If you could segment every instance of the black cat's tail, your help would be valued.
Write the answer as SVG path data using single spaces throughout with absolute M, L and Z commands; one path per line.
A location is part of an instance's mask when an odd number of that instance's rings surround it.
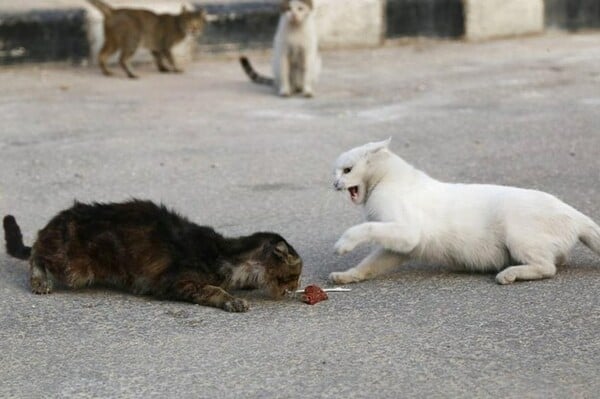
M 5 234 L 6 248 L 7 253 L 12 256 L 19 259 L 26 260 L 30 258 L 32 248 L 24 245 L 20 228 L 16 222 L 15 218 L 11 215 L 6 215 L 3 220 L 3 225 Z
M 100 10 L 100 11 L 105 17 L 111 14 L 112 14 L 113 9 L 106 3 L 100 0 L 87 0 L 88 2 Z
M 260 75 L 255 71 L 247 57 L 241 55 L 240 60 L 241 65 L 245 72 L 252 81 L 258 84 L 273 86 L 274 84 L 274 79 Z

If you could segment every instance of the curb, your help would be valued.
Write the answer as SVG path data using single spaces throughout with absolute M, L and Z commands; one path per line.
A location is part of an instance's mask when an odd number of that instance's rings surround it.
M 216 19 L 207 24 L 203 33 L 199 40 L 200 50 L 218 52 L 247 49 L 267 48 L 271 46 L 279 18 L 279 10 L 278 1 L 268 2 L 261 2 L 230 4 L 208 4 L 194 3 L 195 8 L 204 7 L 209 15 L 214 15 Z
M 547 28 L 565 29 L 569 31 L 575 31 L 583 29 L 600 29 L 600 2 L 597 0 L 545 0 L 545 23 Z
M 600 2 L 596 0 L 344 0 L 344 6 L 340 7 L 340 0 L 315 0 L 321 47 L 325 49 L 374 46 L 380 45 L 387 39 L 406 37 L 426 37 L 477 40 L 540 33 L 549 28 L 573 31 L 600 27 Z M 103 40 L 97 11 L 82 5 L 82 8 L 72 8 L 18 12 L 0 12 L 0 65 L 29 62 L 66 61 L 83 64 L 94 58 Z M 237 51 L 251 49 L 267 49 L 271 47 L 279 15 L 279 0 L 261 0 L 221 4 L 216 0 L 209 3 L 191 0 L 193 8 L 204 7 L 212 17 L 200 39 L 175 49 L 176 57 L 190 59 L 194 53 Z M 135 56 L 136 60 L 149 60 L 147 55 Z M 159 10 L 169 9 L 164 5 L 157 4 Z
M 455 38 L 459 38 L 463 36 L 465 32 L 464 9 L 463 0 L 388 0 L 386 6 L 386 37 L 391 38 L 425 36 L 423 37 Z
M 86 60 L 90 51 L 89 43 L 86 36 L 86 12 L 82 9 L 59 9 L 61 10 L 33 11 L 22 13 L 12 13 L 0 14 L 0 64 L 10 64 L 27 62 L 64 61 L 80 62 Z

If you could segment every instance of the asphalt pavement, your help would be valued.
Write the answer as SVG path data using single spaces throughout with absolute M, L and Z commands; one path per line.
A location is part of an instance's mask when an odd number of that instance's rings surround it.
M 0 213 L 14 213 L 28 241 L 57 212 L 79 201 L 117 201 L 135 197 L 161 201 L 199 223 L 212 225 L 227 236 L 263 230 L 277 231 L 286 237 L 305 260 L 302 284 L 327 285 L 328 273 L 355 265 L 368 251 L 367 247 L 341 257 L 333 254 L 333 244 L 345 229 L 361 220 L 360 210 L 332 188 L 331 165 L 339 153 L 359 144 L 392 136 L 391 149 L 435 178 L 452 181 L 506 184 L 549 191 L 600 222 L 600 34 L 559 34 L 479 43 L 416 40 L 379 49 L 324 52 L 324 71 L 314 99 L 282 99 L 247 80 L 234 57 L 200 57 L 182 74 L 159 74 L 151 64 L 136 66 L 141 78 L 129 81 L 117 67 L 115 77 L 105 78 L 97 68 L 54 64 L 0 68 Z M 257 293 L 238 293 L 252 304 L 249 313 L 235 314 L 190 304 L 160 301 L 103 288 L 56 292 L 44 297 L 29 293 L 26 262 L 0 255 L 0 397 L 39 398 L 53 397 L 304 398 L 419 398 L 470 397 L 597 398 L 600 380 L 600 259 L 580 245 L 554 279 L 498 286 L 492 274 L 458 273 L 436 265 L 410 264 L 391 275 L 351 286 L 350 293 L 332 293 L 328 301 L 311 306 L 293 300 L 273 301 Z M 258 70 L 269 71 L 267 54 L 249 54 Z

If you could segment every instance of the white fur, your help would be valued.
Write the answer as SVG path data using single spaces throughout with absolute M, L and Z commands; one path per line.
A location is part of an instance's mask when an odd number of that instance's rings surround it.
M 379 247 L 358 265 L 343 272 L 332 273 L 329 278 L 336 283 L 347 283 L 360 281 L 391 271 L 405 261 L 411 259 L 481 271 L 502 271 L 495 276 L 498 283 L 508 284 L 518 280 L 531 280 L 553 277 L 557 271 L 555 265 L 564 262 L 578 239 L 600 255 L 600 227 L 588 217 L 551 195 L 540 191 L 504 186 L 476 184 L 456 184 L 441 182 L 416 169 L 388 150 L 388 141 L 367 144 L 342 154 L 336 161 L 334 187 L 340 191 L 358 185 L 359 193 L 352 199 L 355 204 L 362 204 L 367 222 L 348 228 L 335 245 L 335 250 L 342 255 L 365 243 L 376 243 Z
M 228 288 L 233 289 L 248 287 L 260 288 L 264 284 L 265 278 L 265 268 L 259 263 L 250 261 L 238 266 L 231 266 L 231 274 L 227 283 Z
M 318 38 L 313 10 L 305 3 L 297 0 L 292 0 L 288 3 L 290 9 L 282 13 L 280 17 L 274 41 L 273 70 L 276 87 L 280 95 L 288 96 L 297 91 L 301 92 L 305 96 L 310 97 L 314 96 L 314 85 L 317 81 L 321 66 L 321 62 L 318 51 Z

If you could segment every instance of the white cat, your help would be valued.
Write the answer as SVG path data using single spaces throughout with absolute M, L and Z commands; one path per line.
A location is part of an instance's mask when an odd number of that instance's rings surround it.
M 282 11 L 274 40 L 273 59 L 273 67 L 274 79 L 262 76 L 255 71 L 246 57 L 241 57 L 240 62 L 247 75 L 256 83 L 274 86 L 280 95 L 286 97 L 298 92 L 307 97 L 312 97 L 314 93 L 314 85 L 317 81 L 321 68 L 321 61 L 318 51 L 318 37 L 316 27 L 312 0 L 283 0 L 282 5 Z
M 600 227 L 585 215 L 551 195 L 540 191 L 503 186 L 474 184 L 454 184 L 441 182 L 418 170 L 388 150 L 389 139 L 382 142 L 370 143 L 343 153 L 336 161 L 334 186 L 338 190 L 347 190 L 352 203 L 363 206 L 367 222 L 348 228 L 335 245 L 335 250 L 341 255 L 364 243 L 376 243 L 379 247 L 358 265 L 343 272 L 330 273 L 330 279 L 336 283 L 351 283 L 371 278 L 390 271 L 409 259 L 454 266 L 480 271 L 497 270 L 496 282 L 506 285 L 517 280 L 531 280 L 553 277 L 556 272 L 556 265 L 565 262 L 569 252 L 579 240 L 600 255 Z

